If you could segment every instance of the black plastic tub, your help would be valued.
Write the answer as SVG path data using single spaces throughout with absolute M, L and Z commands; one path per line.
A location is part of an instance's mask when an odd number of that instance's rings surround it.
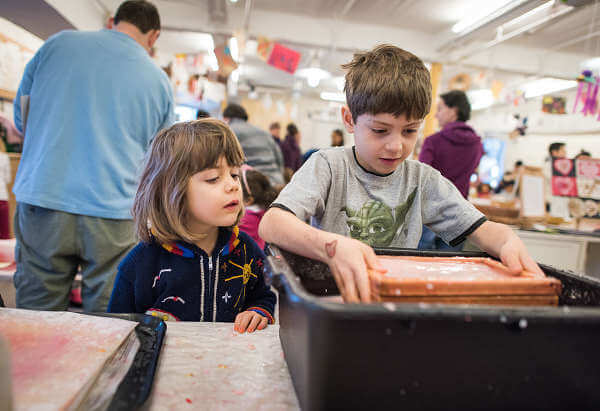
M 303 410 L 348 409 L 451 410 L 455 409 L 534 410 L 600 409 L 600 281 L 541 265 L 546 274 L 560 279 L 564 287 L 557 307 L 503 307 L 425 304 L 342 304 L 328 301 L 321 296 L 339 294 L 326 265 L 272 247 L 267 262 L 267 275 L 279 292 L 280 339 L 298 398 Z M 433 252 L 397 249 L 376 249 L 376 253 L 387 255 L 451 256 L 486 256 L 482 253 Z
M 108 407 L 108 411 L 117 411 L 136 410 L 141 408 L 148 398 L 151 391 L 156 369 L 167 327 L 164 321 L 156 317 L 141 314 L 90 313 L 93 315 L 113 317 L 136 322 L 135 332 L 140 342 L 140 346 L 128 371 L 118 387 Z

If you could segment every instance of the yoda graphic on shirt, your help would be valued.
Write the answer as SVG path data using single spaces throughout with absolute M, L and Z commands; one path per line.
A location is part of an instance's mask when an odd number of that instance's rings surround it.
M 371 199 L 364 203 L 362 207 L 356 211 L 346 207 L 341 210 L 346 212 L 348 217 L 347 222 L 350 232 L 350 236 L 365 243 L 370 246 L 382 247 L 389 246 L 394 238 L 395 234 L 404 222 L 406 216 L 414 201 L 417 189 L 416 187 L 405 202 L 392 209 L 380 201 Z

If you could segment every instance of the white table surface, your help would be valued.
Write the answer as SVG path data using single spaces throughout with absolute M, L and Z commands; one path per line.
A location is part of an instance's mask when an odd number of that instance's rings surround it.
M 270 325 L 264 330 L 241 334 L 234 332 L 232 323 L 216 323 L 168 322 L 166 336 L 159 360 L 152 391 L 145 408 L 152 410 L 183 410 L 187 409 L 218 410 L 299 410 L 298 402 L 284 357 L 279 337 L 279 325 Z

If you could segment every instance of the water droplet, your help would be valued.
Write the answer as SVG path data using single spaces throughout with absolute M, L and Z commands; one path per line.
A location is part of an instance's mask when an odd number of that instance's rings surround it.
M 502 323 L 506 323 L 507 321 L 507 317 L 503 315 L 501 315 L 499 319 L 500 322 Z
M 407 392 L 403 389 L 400 389 L 400 395 L 404 396 L 406 393 Z
M 528 324 L 526 319 L 520 319 L 518 324 L 521 329 L 525 329 L 526 328 Z
M 429 283 L 428 284 L 427 282 L 426 287 L 429 290 L 433 290 L 434 288 L 433 284 Z
M 385 332 L 388 336 L 392 334 L 392 330 L 390 328 L 386 328 Z
M 325 293 L 326 295 L 328 291 L 328 290 L 326 287 L 324 291 Z
M 400 289 L 396 289 L 395 292 L 396 295 L 401 295 L 401 290 Z
M 395 311 L 396 306 L 394 305 L 396 304 L 388 302 L 383 304 L 383 307 L 390 311 Z

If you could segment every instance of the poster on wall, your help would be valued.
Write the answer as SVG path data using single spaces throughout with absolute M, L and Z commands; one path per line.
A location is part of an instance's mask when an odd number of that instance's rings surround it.
M 581 217 L 600 218 L 600 159 L 578 159 L 556 158 L 553 161 L 552 180 L 552 194 L 556 196 L 569 197 L 573 198 L 569 201 L 569 211 L 572 216 L 577 218 Z
M 566 114 L 565 108 L 566 106 L 566 98 L 558 96 L 553 96 L 545 95 L 542 100 L 542 111 L 549 114 Z

